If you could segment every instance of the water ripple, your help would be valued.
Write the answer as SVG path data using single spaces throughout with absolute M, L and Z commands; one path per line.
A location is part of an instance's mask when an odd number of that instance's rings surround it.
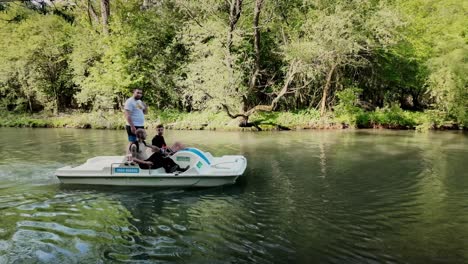
M 7 150 L 14 151 L 0 163 L 0 263 L 367 263 L 428 263 L 433 262 L 462 263 L 467 261 L 466 247 L 468 239 L 468 183 L 465 164 L 468 159 L 468 141 L 464 136 L 451 134 L 418 136 L 410 133 L 376 132 L 324 132 L 257 134 L 219 133 L 213 142 L 205 142 L 206 134 L 180 134 L 189 142 L 202 146 L 216 155 L 242 153 L 249 158 L 249 166 L 243 179 L 235 186 L 205 189 L 166 189 L 71 187 L 58 185 L 53 173 L 56 168 L 71 163 L 79 163 L 94 155 L 111 155 L 126 148 L 119 131 L 29 130 L 15 130 L 14 135 L 25 133 L 25 140 L 36 147 L 18 151 L 0 136 L 0 154 Z M 58 142 L 52 147 L 38 142 Z M 24 162 L 24 154 L 32 157 L 28 162 Z

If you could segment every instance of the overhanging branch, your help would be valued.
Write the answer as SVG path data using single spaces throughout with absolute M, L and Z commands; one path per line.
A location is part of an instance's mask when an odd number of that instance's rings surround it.
M 229 107 L 225 104 L 221 104 L 224 110 L 226 111 L 227 115 L 233 119 L 240 117 L 247 118 L 248 118 L 248 116 L 244 114 L 232 114 L 229 109 Z

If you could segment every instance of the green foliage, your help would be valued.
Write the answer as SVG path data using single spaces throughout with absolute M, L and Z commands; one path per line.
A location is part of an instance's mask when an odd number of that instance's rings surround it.
M 141 11 L 137 1 L 121 2 L 115 13 L 111 27 L 112 34 L 104 36 L 94 28 L 87 26 L 87 19 L 82 19 L 76 31 L 72 56 L 75 82 L 82 88 L 76 96 L 77 102 L 83 106 L 89 106 L 95 109 L 109 109 L 122 106 L 132 88 L 138 87 L 145 89 L 145 100 L 150 104 L 159 108 L 172 107 L 177 101 L 177 94 L 174 85 L 179 64 L 183 62 L 184 48 L 178 43 L 174 41 L 179 24 L 174 19 L 177 15 L 168 4 L 163 4 L 160 9 L 152 8 Z
M 359 96 L 363 90 L 355 87 L 347 88 L 343 90 L 336 93 L 339 100 L 339 102 L 334 109 L 339 121 L 355 126 L 357 122 L 359 117 L 362 116 L 363 110 L 358 106 L 358 102 Z M 364 120 L 359 120 L 362 122 Z
M 393 1 L 371 0 L 292 0 L 264 1 L 259 18 L 260 49 L 257 54 L 254 42 L 254 2 L 243 2 L 239 18 L 231 32 L 230 1 L 191 1 L 185 0 L 149 1 L 147 6 L 136 0 L 111 2 L 109 34 L 103 32 L 99 1 L 78 0 L 72 4 L 64 2 L 36 7 L 28 2 L 2 3 L 0 9 L 0 112 L 19 114 L 20 118 L 5 118 L 6 123 L 13 126 L 62 126 L 108 128 L 119 128 L 124 124 L 121 114 L 108 114 L 121 108 L 133 87 L 143 88 L 145 101 L 153 112 L 148 118 L 151 124 L 158 121 L 173 123 L 176 128 L 204 128 L 235 127 L 236 123 L 222 113 L 222 104 L 228 105 L 232 112 L 244 112 L 257 105 L 267 106 L 274 102 L 277 112 L 253 114 L 250 120 L 272 130 L 278 124 L 290 127 L 324 127 L 344 124 L 360 127 L 418 128 L 440 128 L 450 126 L 468 126 L 468 77 L 467 5 L 458 0 L 399 0 Z M 330 112 L 319 118 L 317 109 L 323 99 Z M 278 101 L 274 100 L 286 85 L 287 90 Z M 42 113 L 29 118 L 21 114 Z M 89 10 L 89 5 L 93 6 L 96 17 Z M 105 120 L 106 115 L 111 115 L 111 121 Z M 73 113 L 70 117 L 59 113 Z
M 355 121 L 355 127 L 364 128 L 416 129 L 421 132 L 430 129 L 449 129 L 456 128 L 450 120 L 445 119 L 445 113 L 436 111 L 416 112 L 406 111 L 396 106 L 374 110 L 370 112 L 360 111 L 353 116 L 349 114 L 344 116 Z M 99 111 L 88 113 L 76 112 L 54 116 L 39 114 L 0 114 L 0 126 L 19 127 L 40 127 L 73 128 L 118 129 L 124 129 L 125 123 L 120 112 L 112 112 Z M 205 111 L 200 111 L 188 113 L 175 110 L 166 110 L 153 113 L 147 117 L 147 129 L 154 130 L 159 123 L 173 129 L 205 130 L 240 130 L 237 123 L 222 113 L 216 113 Z M 348 127 L 342 125 L 344 121 L 343 116 L 336 117 L 329 115 L 320 118 L 320 112 L 314 109 L 294 112 L 280 112 L 258 113 L 253 116 L 251 121 L 259 125 L 263 130 L 292 129 L 301 129 L 318 128 L 323 129 Z
M 275 129 L 279 126 L 286 127 L 290 129 L 301 129 L 310 128 L 314 124 L 318 122 L 320 118 L 320 112 L 314 109 L 308 110 L 303 110 L 295 112 L 264 112 L 255 114 L 252 118 L 252 121 L 259 124 L 263 129 Z
M 0 115 L 1 126 L 10 127 L 38 127 L 61 128 L 84 128 L 107 129 L 123 129 L 125 126 L 125 122 L 123 121 L 121 113 L 106 112 L 83 113 L 76 112 L 69 114 L 62 114 L 58 116 L 50 116 L 42 114 L 35 114 L 31 115 L 21 114 L 14 114 Z
M 426 82 L 431 101 L 429 106 L 445 115 L 444 119 L 451 119 L 460 124 L 467 126 L 468 92 L 467 76 L 468 68 L 468 49 L 467 34 L 468 22 L 466 15 L 468 6 L 463 1 L 451 0 L 444 1 L 440 0 L 429 1 L 417 0 L 398 2 L 398 6 L 408 17 L 409 25 L 404 33 L 407 40 L 414 50 L 413 56 L 429 69 L 426 75 Z
M 220 103 L 224 103 L 240 109 L 240 100 L 239 95 L 245 88 L 242 83 L 243 78 L 241 69 L 237 66 L 233 70 L 231 78 L 230 71 L 226 65 L 225 31 L 225 22 L 217 18 L 213 18 L 205 21 L 202 28 L 197 24 L 189 25 L 185 30 L 183 34 L 183 42 L 185 46 L 189 47 L 190 53 L 188 63 L 183 66 L 186 73 L 186 78 L 180 79 L 179 84 L 183 89 L 183 99 L 185 104 L 196 110 L 203 110 L 207 109 L 212 111 L 219 108 Z M 232 58 L 233 62 L 239 58 L 233 54 Z M 233 38 L 236 43 L 241 40 L 238 38 Z
M 411 129 L 415 128 L 419 124 L 424 123 L 423 114 L 419 112 L 404 111 L 397 105 L 393 105 L 390 107 L 385 107 L 381 109 L 379 108 L 374 111 L 370 113 L 369 118 L 370 125 L 374 127 L 396 128 L 399 129 Z
M 290 31 L 290 41 L 282 45 L 286 60 L 291 64 L 299 61 L 301 66 L 295 81 L 299 84 L 308 86 L 308 89 L 302 89 L 306 94 L 302 97 L 307 99 L 309 105 L 318 105 L 322 99 L 322 92 L 326 97 L 327 102 L 331 103 L 334 91 L 339 90 L 355 82 L 356 76 L 361 76 L 357 71 L 370 67 L 372 60 L 380 54 L 385 53 L 400 41 L 399 31 L 404 24 L 399 13 L 388 4 L 382 1 L 321 1 L 317 3 L 313 3 L 300 11 L 304 14 L 304 19 Z
M 430 92 L 435 102 L 435 107 L 439 110 L 445 112 L 448 117 L 453 119 L 458 123 L 467 125 L 468 116 L 468 79 L 467 75 L 468 71 L 468 43 L 459 41 L 459 43 L 448 43 L 448 46 L 438 47 L 444 50 L 440 56 L 429 60 L 430 68 L 433 70 L 429 77 Z
M 369 59 L 369 64 L 365 67 L 356 70 L 352 68 L 345 69 L 356 76 L 353 79 L 354 83 L 363 89 L 361 100 L 369 103 L 375 106 L 384 106 L 396 102 L 400 102 L 402 109 L 421 110 L 428 105 L 427 87 L 426 82 L 428 72 L 427 67 L 415 58 L 411 58 L 413 50 L 404 43 L 402 43 L 388 50 L 378 50 L 373 57 Z
M 12 14 L 8 13 L 0 15 L 3 20 L 12 20 L 21 19 L 15 23 L 2 22 L 0 34 L 0 73 L 0 97 L 1 95 L 0 107 L 7 110 L 23 111 L 27 110 L 32 111 L 38 108 L 58 113 L 59 110 L 64 110 L 65 106 L 69 104 L 75 92 L 75 85 L 71 81 L 72 75 L 68 63 L 68 59 L 71 49 L 71 45 L 69 41 L 71 34 L 71 26 L 56 16 L 44 16 L 16 7 Z

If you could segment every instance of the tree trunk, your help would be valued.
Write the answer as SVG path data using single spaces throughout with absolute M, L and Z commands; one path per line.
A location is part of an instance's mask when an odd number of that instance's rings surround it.
M 255 61 L 255 65 L 253 73 L 250 82 L 249 86 L 251 91 L 255 90 L 256 82 L 258 75 L 260 71 L 260 59 L 261 61 L 260 54 L 260 37 L 259 22 L 260 14 L 263 3 L 264 0 L 256 0 L 255 4 L 254 15 L 253 28 L 254 26 L 254 39 Z
M 53 111 L 54 115 L 58 115 L 59 107 L 59 99 L 57 89 L 55 86 L 54 91 L 54 107 Z
M 251 76 L 249 82 L 249 88 L 248 93 L 255 97 L 257 92 L 257 80 L 260 73 L 261 66 L 260 65 L 261 60 L 260 47 L 260 33 L 259 24 L 260 14 L 263 3 L 264 0 L 255 0 L 254 17 L 253 21 L 254 35 L 254 39 L 255 61 L 254 68 Z M 248 99 L 249 95 L 243 97 L 242 106 L 243 111 L 247 111 L 249 107 L 249 101 Z
M 28 104 L 30 112 L 31 114 L 33 111 L 31 97 L 29 94 L 27 94 Z
M 233 33 L 235 29 L 237 23 L 240 17 L 242 9 L 242 4 L 243 0 L 230 0 L 229 19 L 229 27 L 227 39 L 227 46 L 226 44 L 227 52 L 227 67 L 229 68 L 230 72 L 232 72 L 232 62 L 231 53 L 232 45 Z M 230 79 L 232 78 L 232 74 L 231 74 Z
M 321 103 L 321 106 L 320 115 L 323 116 L 325 112 L 326 108 L 326 103 L 329 91 L 331 84 L 331 80 L 333 76 L 333 74 L 337 65 L 338 64 L 333 64 L 327 76 L 326 83 L 324 87 L 323 92 Z
M 91 0 L 88 0 L 87 3 L 87 10 L 89 22 L 92 26 L 94 20 L 94 23 L 98 24 L 99 23 L 99 19 L 96 13 L 92 4 Z
M 254 19 L 253 23 L 254 29 L 254 38 L 255 58 L 255 67 L 260 70 L 260 37 L 259 22 L 261 9 L 263 4 L 264 0 L 256 0 L 254 12 Z
M 103 33 L 106 35 L 110 34 L 109 33 L 109 24 L 110 8 L 110 0 L 101 0 L 101 15 L 103 27 Z

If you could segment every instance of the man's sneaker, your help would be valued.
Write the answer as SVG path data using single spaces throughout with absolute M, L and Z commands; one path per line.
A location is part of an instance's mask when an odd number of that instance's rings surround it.
M 169 170 L 168 173 L 173 173 L 177 171 L 180 167 L 177 165 L 172 166 Z
M 180 166 L 178 169 L 180 172 L 184 172 L 188 170 L 189 168 L 189 166 L 188 166 L 184 168 L 180 168 Z

